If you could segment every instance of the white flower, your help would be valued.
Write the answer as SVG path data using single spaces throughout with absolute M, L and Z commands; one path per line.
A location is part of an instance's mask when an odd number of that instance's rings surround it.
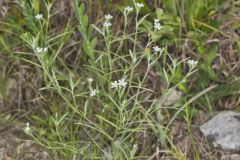
M 129 6 L 128 5 L 125 9 L 126 12 L 129 12 L 133 11 L 133 8 Z
M 127 83 L 124 79 L 120 79 L 122 80 L 115 81 L 111 83 L 111 88 L 124 87 L 128 84 Z
M 89 78 L 86 80 L 90 83 L 93 82 L 93 78 Z
M 37 47 L 36 50 L 37 54 L 38 53 L 46 52 L 47 50 L 47 48 L 43 48 Z
M 127 82 L 123 79 L 119 80 L 118 81 L 118 85 L 121 86 L 125 87 L 127 84 Z
M 154 46 L 153 49 L 155 52 L 160 52 L 162 49 L 158 46 Z
M 108 14 L 109 15 L 105 15 L 105 19 L 108 20 L 112 19 L 114 17 L 112 15 Z
M 190 60 L 188 60 L 187 63 L 191 66 L 196 66 L 198 63 L 198 61 Z
M 43 19 L 43 15 L 42 14 L 38 14 L 34 17 L 38 20 L 39 20 Z
M 103 27 L 106 27 L 107 28 L 111 26 L 112 24 L 109 22 L 104 22 Z
M 43 48 L 43 52 L 46 52 L 48 49 L 47 48 Z
M 140 8 L 144 7 L 144 4 L 142 3 L 136 3 L 136 7 L 139 8 Z
M 111 88 L 117 88 L 118 87 L 118 83 L 119 82 L 115 81 L 111 83 Z
M 96 96 L 97 92 L 97 90 L 95 89 L 90 89 L 90 96 L 93 96 L 91 97 Z
M 25 133 L 30 134 L 31 133 L 31 129 L 29 123 L 27 121 L 26 126 L 24 129 Z
M 41 48 L 37 47 L 36 50 L 37 53 L 39 53 L 43 52 L 43 48 Z
M 155 22 L 154 24 L 154 28 L 157 30 L 161 30 L 162 28 L 161 24 L 159 22 Z
M 154 19 L 154 28 L 157 30 L 161 30 L 162 29 L 162 25 L 160 24 L 159 19 Z

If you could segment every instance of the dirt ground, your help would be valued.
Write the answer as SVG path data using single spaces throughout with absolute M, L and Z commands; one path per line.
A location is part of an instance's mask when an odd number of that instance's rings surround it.
M 21 140 L 24 136 L 24 134 L 20 126 L 10 124 L 6 124 L 2 123 L 4 124 L 0 124 L 0 160 L 49 160 L 51 159 L 48 153 L 35 145 L 35 144 L 30 141 L 25 141 Z

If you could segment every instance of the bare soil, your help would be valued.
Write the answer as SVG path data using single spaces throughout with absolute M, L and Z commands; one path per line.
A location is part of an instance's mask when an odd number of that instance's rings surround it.
M 30 141 L 26 141 L 22 140 L 24 136 L 24 134 L 22 130 L 20 125 L 6 124 L 2 123 L 1 125 L 0 123 L 0 160 L 51 160 L 50 155 L 45 151 L 41 148 L 32 142 Z

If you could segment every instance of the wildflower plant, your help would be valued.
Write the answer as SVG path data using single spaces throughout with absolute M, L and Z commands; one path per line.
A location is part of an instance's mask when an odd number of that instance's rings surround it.
M 91 73 L 98 77 L 96 83 L 98 83 L 101 94 L 99 96 L 98 102 L 101 107 L 102 105 L 102 113 L 96 113 L 101 124 L 92 121 L 87 125 L 80 121 L 75 124 L 85 126 L 90 130 L 99 132 L 103 137 L 104 141 L 112 141 L 111 152 L 107 149 L 103 149 L 102 156 L 117 157 L 121 159 L 128 159 L 135 156 L 131 154 L 136 152 L 137 144 L 133 145 L 134 150 L 129 152 L 130 144 L 127 142 L 132 138 L 126 135 L 131 134 L 136 135 L 149 129 L 152 129 L 160 143 L 166 144 L 167 139 L 166 135 L 168 130 L 164 128 L 161 117 L 162 103 L 164 100 L 164 96 L 159 99 L 151 99 L 155 91 L 153 91 L 151 85 L 147 84 L 147 79 L 151 71 L 156 70 L 160 73 L 164 73 L 165 80 L 168 85 L 163 92 L 167 94 L 178 87 L 180 84 L 185 82 L 187 77 L 188 77 L 195 71 L 191 70 L 177 85 L 170 87 L 175 73 L 176 67 L 186 61 L 178 62 L 170 56 L 164 47 L 160 47 L 154 44 L 150 35 L 147 43 L 143 43 L 139 41 L 140 32 L 139 31 L 139 27 L 148 16 L 148 15 L 140 18 L 139 15 L 141 8 L 145 6 L 141 3 L 135 3 L 135 30 L 132 34 L 128 32 L 127 28 L 129 24 L 128 20 L 131 12 L 133 12 L 133 8 L 129 6 L 125 7 L 122 12 L 124 16 L 123 33 L 122 35 L 114 35 L 114 28 L 110 21 L 114 21 L 113 17 L 108 14 L 104 16 L 103 28 L 93 25 L 97 32 L 103 37 L 105 46 L 100 50 L 95 51 L 99 54 L 91 67 L 88 68 Z M 170 63 L 162 66 L 158 63 L 162 61 L 163 55 L 169 60 Z M 160 30 L 162 26 L 159 21 L 155 20 L 155 29 Z M 156 121 L 151 118 L 156 111 L 158 116 Z M 114 132 L 107 132 L 106 127 L 113 128 Z M 137 73 L 140 68 L 145 71 L 142 73 Z M 139 64 L 146 62 L 144 68 Z M 135 114 L 145 118 L 143 119 L 136 117 Z M 147 48 L 152 48 L 149 52 L 145 52 Z M 123 45 L 130 43 L 131 45 L 127 46 Z M 145 107 L 147 103 L 151 107 Z M 130 132 L 134 129 L 134 133 Z M 99 146 L 99 142 L 95 142 Z
M 49 35 L 49 30 L 50 19 L 48 18 L 34 35 L 27 33 L 21 37 L 31 50 L 33 55 L 37 57 L 37 61 L 25 60 L 40 68 L 43 72 L 44 76 L 45 84 L 39 91 L 49 93 L 49 97 L 56 97 L 59 101 L 51 103 L 51 98 L 48 101 L 53 113 L 58 113 L 54 116 L 45 112 L 46 116 L 50 117 L 46 122 L 41 120 L 42 126 L 52 126 L 45 131 L 34 131 L 32 134 L 34 139 L 37 143 L 59 152 L 65 155 L 71 155 L 72 160 L 77 156 L 83 159 L 95 159 L 101 157 L 113 157 L 116 159 L 140 159 L 142 154 L 145 157 L 151 156 L 143 148 L 140 137 L 147 132 L 151 131 L 159 145 L 165 145 L 169 139 L 167 136 L 169 129 L 163 122 L 163 110 L 165 110 L 163 103 L 167 95 L 173 90 L 177 89 L 179 85 L 186 82 L 188 77 L 195 72 L 194 68 L 198 65 L 189 61 L 189 65 L 194 66 L 186 75 L 186 76 L 175 85 L 172 82 L 175 75 L 176 68 L 187 61 L 179 61 L 170 55 L 166 48 L 154 42 L 151 35 L 147 33 L 140 32 L 139 28 L 148 17 L 148 15 L 141 17 L 140 12 L 144 4 L 133 1 L 135 9 L 130 6 L 123 7 L 124 22 L 121 34 L 114 32 L 114 19 L 112 15 L 108 14 L 102 17 L 103 22 L 99 25 L 90 25 L 83 4 L 79 5 L 76 1 L 74 10 L 79 23 L 77 27 L 82 37 L 83 43 L 80 49 L 88 59 L 82 68 L 77 68 L 80 66 L 68 66 L 59 58 L 61 55 L 61 49 L 68 39 L 71 29 L 67 28 L 64 32 L 58 35 Z M 154 88 L 150 80 L 152 75 L 155 75 L 159 80 L 164 81 L 166 87 L 162 90 Z M 134 30 L 131 34 L 128 28 L 130 15 L 134 20 Z M 154 20 L 154 27 L 157 31 L 161 29 L 161 25 L 158 20 Z M 98 37 L 92 37 L 93 29 L 99 34 Z M 141 41 L 144 34 L 147 35 L 147 41 Z M 162 96 L 156 98 L 156 92 L 161 92 Z M 61 41 L 61 44 L 57 45 L 59 38 L 64 37 Z M 52 134 L 51 139 L 47 136 L 50 132 Z M 43 19 L 40 15 L 36 19 Z M 29 127 L 24 130 L 29 132 Z M 104 41 L 96 41 L 101 38 Z M 95 78 L 89 78 L 90 75 Z

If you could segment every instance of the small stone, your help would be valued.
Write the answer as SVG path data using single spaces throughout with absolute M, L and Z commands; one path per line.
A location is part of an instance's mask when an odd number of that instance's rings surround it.
M 239 152 L 240 150 L 240 113 L 232 111 L 223 111 L 214 116 L 214 117 L 204 124 L 200 126 L 200 129 L 202 133 L 206 136 L 210 143 L 212 143 L 215 148 L 220 148 L 227 151 Z

